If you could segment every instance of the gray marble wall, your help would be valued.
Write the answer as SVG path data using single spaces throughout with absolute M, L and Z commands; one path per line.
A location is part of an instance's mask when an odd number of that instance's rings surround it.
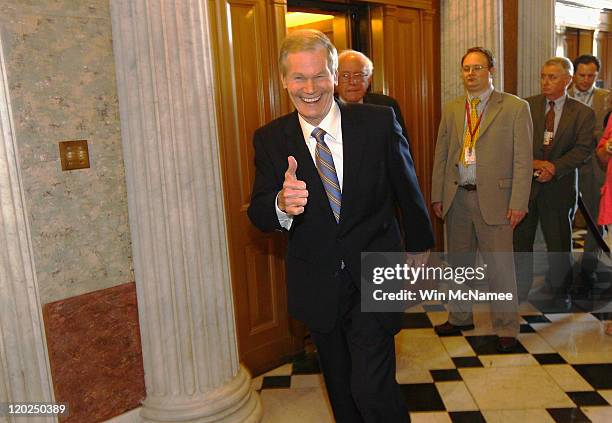
M 109 6 L 107 0 L 0 0 L 0 22 L 15 132 L 18 147 L 41 302 L 45 303 L 116 285 L 134 280 L 127 212 L 127 199 L 122 155 Z M 91 168 L 65 172 L 61 171 L 58 141 L 88 139 Z
M 540 93 L 540 71 L 543 64 L 548 58 L 554 56 L 555 36 L 554 12 L 555 0 L 540 0 L 536 1 L 526 0 L 519 0 L 518 39 L 518 96 L 527 97 Z
M 441 102 L 444 104 L 456 97 L 464 94 L 464 88 L 460 76 L 460 65 L 461 59 L 467 49 L 474 46 L 481 46 L 491 50 L 497 59 L 498 64 L 494 78 L 494 86 L 499 90 L 503 90 L 503 4 L 502 0 L 441 0 Z

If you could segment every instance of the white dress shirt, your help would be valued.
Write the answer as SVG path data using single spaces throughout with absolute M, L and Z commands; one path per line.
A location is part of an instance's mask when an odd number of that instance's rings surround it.
M 341 122 L 341 115 L 339 107 L 334 100 L 331 109 L 318 126 L 326 132 L 324 140 L 332 154 L 334 165 L 341 191 L 343 186 L 343 152 Z M 304 140 L 310 153 L 311 158 L 316 167 L 315 153 L 317 140 L 311 136 L 312 132 L 316 127 L 307 122 L 299 113 L 298 117 Z M 275 202 L 276 212 L 281 226 L 289 231 L 293 221 L 293 216 L 285 213 L 278 208 L 278 198 Z
M 581 91 L 575 87 L 574 90 L 574 98 L 578 100 L 584 104 L 592 108 L 593 99 L 594 93 L 594 86 L 590 86 L 592 87 L 589 90 L 585 91 Z
M 554 100 L 555 105 L 554 108 L 555 113 L 554 126 L 554 134 L 556 134 L 557 130 L 563 110 L 567 96 L 568 95 L 564 95 Z M 550 104 L 548 103 L 552 100 L 546 99 L 546 104 L 544 117 L 550 109 Z

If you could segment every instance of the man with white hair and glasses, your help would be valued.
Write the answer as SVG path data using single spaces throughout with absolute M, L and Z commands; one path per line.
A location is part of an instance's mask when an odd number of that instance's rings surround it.
M 541 94 L 526 99 L 530 106 L 534 126 L 533 137 L 533 170 L 534 174 L 527 217 L 516 227 L 514 234 L 514 248 L 517 253 L 532 253 L 537 226 L 541 225 L 547 248 L 550 271 L 550 289 L 553 295 L 554 306 L 566 311 L 571 308 L 571 299 L 568 291 L 572 282 L 572 221 L 576 199 L 577 170 L 592 154 L 593 131 L 595 122 L 594 112 L 586 105 L 568 96 L 567 89 L 572 80 L 573 68 L 572 62 L 564 57 L 553 57 L 545 62 L 541 71 Z M 519 298 L 526 299 L 533 282 L 533 258 L 531 254 L 519 254 L 516 261 Z
M 396 118 L 400 125 L 405 138 L 410 142 L 403 118 L 399 105 L 395 99 L 387 95 L 380 93 L 373 93 L 368 91 L 371 83 L 373 72 L 373 63 L 366 55 L 358 51 L 352 50 L 345 50 L 338 54 L 338 83 L 336 90 L 339 99 L 347 103 L 364 103 L 391 107 L 394 111 Z

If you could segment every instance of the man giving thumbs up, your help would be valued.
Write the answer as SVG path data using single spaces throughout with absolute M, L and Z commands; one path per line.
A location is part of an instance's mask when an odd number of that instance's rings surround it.
M 361 251 L 422 252 L 433 246 L 432 228 L 415 173 L 407 142 L 391 108 L 369 105 L 336 103 L 333 96 L 337 78 L 337 52 L 325 34 L 312 30 L 299 30 L 288 35 L 281 48 L 279 63 L 282 74 L 281 80 L 295 106 L 296 112 L 281 117 L 258 129 L 254 136 L 256 174 L 248 214 L 255 226 L 264 231 L 289 231 L 286 265 L 288 308 L 291 315 L 306 324 L 316 345 L 330 400 L 336 421 L 350 423 L 405 423 L 410 419 L 395 379 L 394 335 L 399 329 L 400 315 L 396 313 L 364 313 L 360 307 L 360 256 Z M 395 213 L 398 205 L 408 237 L 402 239 Z

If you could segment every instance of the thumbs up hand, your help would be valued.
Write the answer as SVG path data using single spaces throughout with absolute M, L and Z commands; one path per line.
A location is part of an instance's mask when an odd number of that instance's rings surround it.
M 306 183 L 297 179 L 296 174 L 297 166 L 297 162 L 293 156 L 288 156 L 288 167 L 285 173 L 283 187 L 277 197 L 277 204 L 279 209 L 289 215 L 298 215 L 304 213 L 304 208 L 307 202 L 308 192 L 306 188 Z

